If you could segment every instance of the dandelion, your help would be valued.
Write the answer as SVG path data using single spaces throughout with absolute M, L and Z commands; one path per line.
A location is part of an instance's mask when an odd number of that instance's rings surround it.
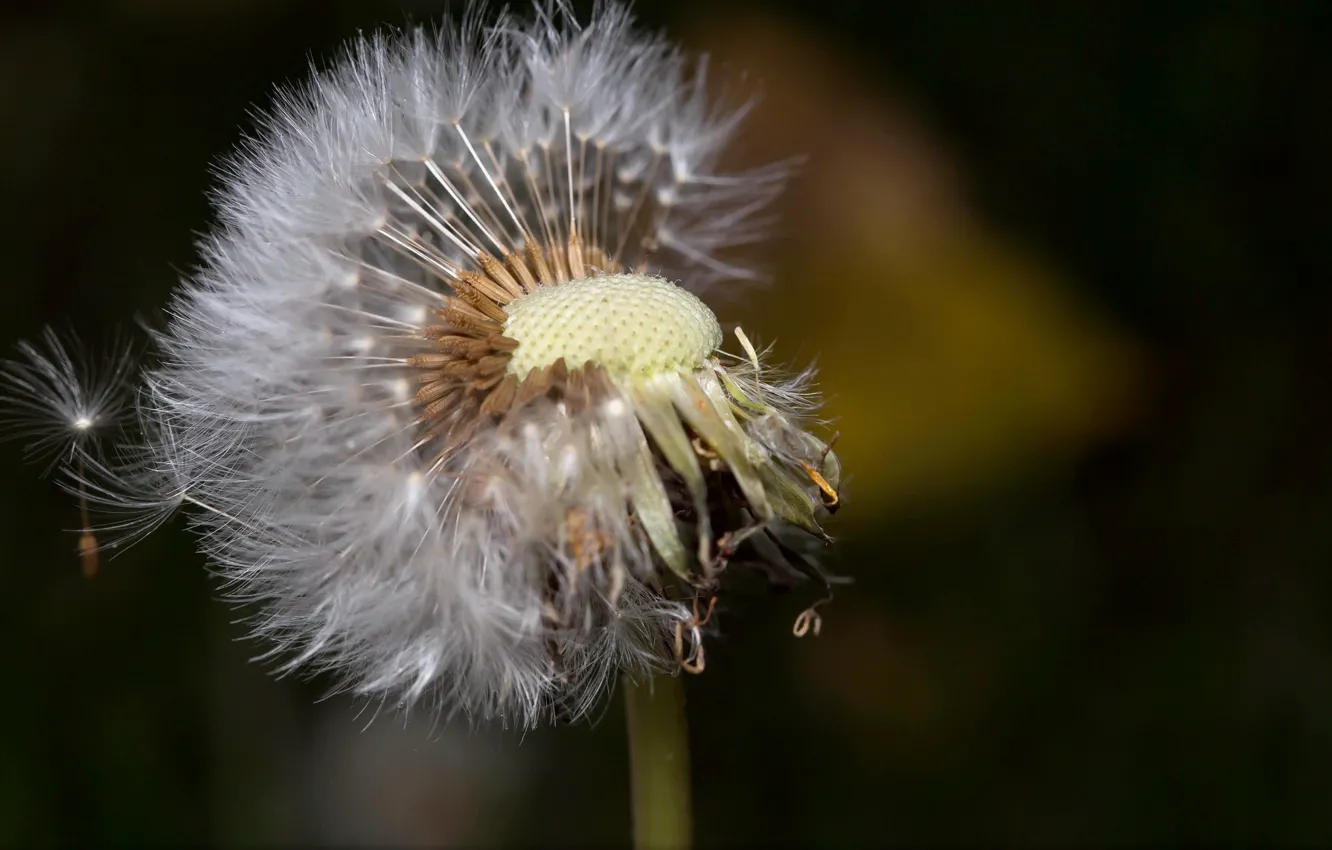
M 657 37 L 636 32 L 626 10 L 606 3 L 581 27 L 562 3 L 550 3 L 526 23 L 505 16 L 487 27 L 468 14 L 459 29 L 365 37 L 302 88 L 283 93 L 259 132 L 222 169 L 218 229 L 202 243 L 202 267 L 176 294 L 158 344 L 160 360 L 144 373 L 137 409 L 141 439 L 107 460 L 79 451 L 78 488 L 103 507 L 129 513 L 107 526 L 109 545 L 124 545 L 182 505 L 190 506 L 207 555 L 236 598 L 255 604 L 254 632 L 270 639 L 283 670 L 330 671 L 353 693 L 529 727 L 548 719 L 584 717 L 617 676 L 702 670 L 704 631 L 728 572 L 753 566 L 778 582 L 808 576 L 828 587 L 809 551 L 826 539 L 819 522 L 838 503 L 839 465 L 827 442 L 811 434 L 818 410 L 808 371 L 785 377 L 735 328 L 739 354 L 725 353 L 723 328 L 699 294 L 723 282 L 756 277 L 735 250 L 762 237 L 765 207 L 782 188 L 785 165 L 725 174 L 718 158 L 747 110 L 721 108 L 708 94 L 706 67 Z M 811 607 L 797 633 L 819 626 Z
M 703 636 L 731 572 L 752 568 L 779 584 L 806 577 L 830 587 L 811 553 L 827 539 L 819 523 L 838 506 L 839 466 L 830 443 L 810 432 L 820 422 L 809 370 L 786 376 L 735 327 L 735 352 L 702 295 L 757 276 L 739 250 L 763 238 L 766 208 L 788 175 L 782 164 L 728 174 L 719 159 L 747 110 L 721 106 L 708 92 L 707 68 L 658 37 L 637 32 L 623 7 L 602 3 L 584 27 L 556 0 L 524 22 L 503 15 L 488 27 L 470 13 L 458 29 L 363 37 L 303 87 L 282 93 L 260 129 L 222 169 L 217 230 L 202 243 L 202 266 L 175 294 L 153 364 L 141 374 L 133 436 L 104 456 L 92 435 L 115 411 L 125 369 L 120 360 L 101 376 L 81 370 L 53 339 L 5 372 L 14 421 L 61 464 L 84 512 L 84 540 L 95 559 L 89 502 L 107 513 L 97 530 L 104 548 L 128 545 L 186 506 L 210 560 L 235 599 L 254 604 L 253 632 L 269 640 L 283 671 L 328 671 L 351 693 L 529 728 L 547 720 L 582 718 L 624 673 L 636 761 L 670 762 L 671 770 L 634 770 L 639 841 L 688 842 L 687 763 L 679 712 L 632 682 L 704 669 Z M 796 636 L 820 630 L 817 602 L 796 619 Z

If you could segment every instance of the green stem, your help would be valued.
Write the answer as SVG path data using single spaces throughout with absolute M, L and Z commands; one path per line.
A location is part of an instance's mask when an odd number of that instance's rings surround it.
M 692 843 L 692 820 L 688 739 L 682 675 L 656 676 L 637 684 L 625 676 L 622 681 L 627 714 L 627 727 L 629 742 L 634 842 L 635 850 L 688 850 Z

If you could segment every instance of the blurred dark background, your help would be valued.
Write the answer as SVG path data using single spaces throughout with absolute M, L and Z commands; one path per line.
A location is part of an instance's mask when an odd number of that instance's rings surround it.
M 688 681 L 700 846 L 941 844 L 1320 843 L 1332 841 L 1332 455 L 1327 387 L 1332 309 L 1327 280 L 1332 3 L 889 3 L 822 0 L 734 3 L 639 0 L 641 21 L 715 56 L 724 77 L 764 97 L 737 148 L 736 164 L 806 154 L 807 162 L 783 203 L 772 286 L 722 310 L 793 363 L 818 358 L 850 477 L 830 566 L 857 579 L 826 611 L 822 637 L 793 639 L 790 622 L 808 600 L 791 596 L 733 601 L 703 675 Z M 74 546 L 75 507 L 9 443 L 0 451 L 4 675 L 0 756 L 0 842 L 491 844 L 518 846 L 624 843 L 628 835 L 626 760 L 618 701 L 595 724 L 526 734 L 369 719 L 346 697 L 318 701 L 325 684 L 268 678 L 178 522 L 82 579 Z M 360 28 L 436 20 L 445 4 L 420 0 L 122 0 L 7 4 L 0 14 L 0 340 L 6 345 L 63 323 L 92 343 L 161 308 L 207 222 L 211 172 L 279 82 L 293 82 Z

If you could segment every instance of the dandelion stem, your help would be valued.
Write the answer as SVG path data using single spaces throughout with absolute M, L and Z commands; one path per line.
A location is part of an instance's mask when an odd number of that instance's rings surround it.
M 688 850 L 692 843 L 692 821 L 688 740 L 682 676 L 655 676 L 638 684 L 625 675 L 623 682 L 629 743 L 634 845 L 635 850 Z

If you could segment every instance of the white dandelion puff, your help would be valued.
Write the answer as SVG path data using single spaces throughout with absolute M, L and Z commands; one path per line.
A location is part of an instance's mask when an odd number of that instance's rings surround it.
M 127 515 L 110 526 L 131 539 L 178 505 L 192 506 L 205 551 L 235 597 L 258 606 L 253 625 L 286 670 L 328 670 L 354 693 L 526 726 L 586 714 L 618 672 L 701 670 L 703 628 L 727 571 L 753 564 L 779 580 L 806 575 L 828 583 L 804 551 L 825 538 L 819 521 L 837 502 L 838 464 L 827 443 L 809 433 L 818 407 L 806 374 L 783 379 L 739 331 L 740 357 L 724 354 L 722 327 L 698 294 L 720 281 L 755 276 L 731 250 L 759 237 L 765 205 L 781 190 L 784 166 L 723 174 L 719 157 L 746 109 L 723 109 L 707 95 L 705 68 L 656 36 L 639 34 L 621 6 L 600 4 L 585 27 L 559 2 L 540 5 L 529 24 L 505 17 L 487 28 L 470 15 L 458 31 L 375 36 L 355 42 L 334 66 L 281 97 L 262 129 L 225 168 L 217 202 L 222 223 L 202 247 L 203 267 L 177 292 L 139 401 L 142 441 L 88 475 L 84 490 Z

